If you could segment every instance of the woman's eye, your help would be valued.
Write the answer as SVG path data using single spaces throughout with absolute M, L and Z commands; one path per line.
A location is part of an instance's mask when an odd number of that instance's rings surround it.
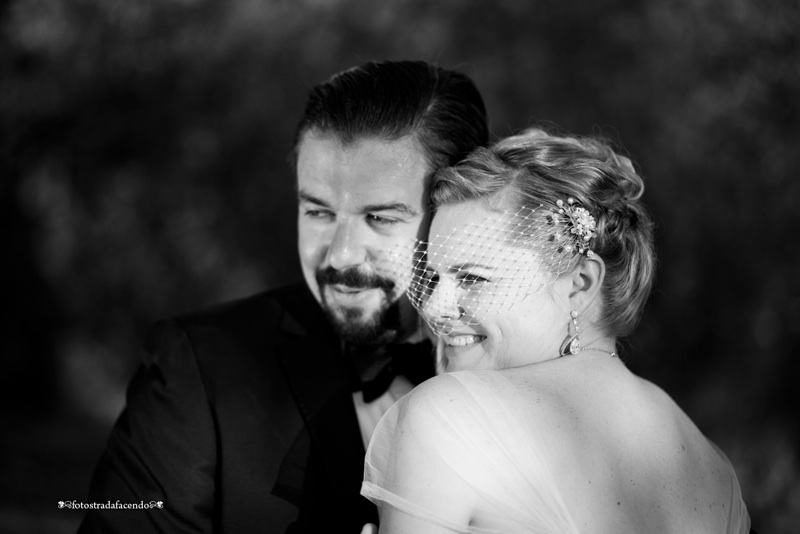
M 489 281 L 487 279 L 477 275 L 469 274 L 465 274 L 459 277 L 459 284 L 461 288 L 465 289 L 469 289 L 475 286 L 475 285 L 484 283 Z
M 422 268 L 416 272 L 416 277 L 419 283 L 427 288 L 431 288 L 437 285 L 439 280 L 439 275 L 433 269 L 427 268 Z
M 417 270 L 414 274 L 412 279 L 411 290 L 415 300 L 418 302 L 422 299 L 429 298 L 437 286 L 439 279 L 439 275 L 432 269 L 424 267 Z

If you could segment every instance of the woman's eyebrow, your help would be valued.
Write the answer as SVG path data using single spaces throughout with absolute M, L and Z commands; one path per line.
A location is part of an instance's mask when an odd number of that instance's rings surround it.
M 496 268 L 493 266 L 470 262 L 465 262 L 463 263 L 453 264 L 448 267 L 448 272 L 456 272 L 460 271 L 474 269 L 489 270 L 493 270 Z

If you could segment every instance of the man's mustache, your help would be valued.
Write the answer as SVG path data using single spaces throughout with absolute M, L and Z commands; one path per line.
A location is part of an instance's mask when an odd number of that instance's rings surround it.
M 326 285 L 341 285 L 352 288 L 359 289 L 367 289 L 378 288 L 389 294 L 394 289 L 395 283 L 393 280 L 373 274 L 366 274 L 359 271 L 356 267 L 343 270 L 337 270 L 329 266 L 328 267 L 316 270 L 315 278 L 320 288 Z

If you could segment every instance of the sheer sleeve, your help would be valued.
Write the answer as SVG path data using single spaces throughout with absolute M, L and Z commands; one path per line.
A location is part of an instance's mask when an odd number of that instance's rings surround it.
M 727 534 L 748 534 L 751 530 L 751 520 L 748 513 L 746 505 L 742 497 L 740 486 L 732 464 L 726 454 L 713 442 L 709 439 L 709 443 L 713 449 L 722 459 L 728 469 L 729 485 L 729 503 L 727 507 L 728 513 L 726 531 Z
M 571 533 L 578 532 L 553 481 L 544 456 L 520 423 L 522 403 L 514 402 L 515 390 L 507 380 L 498 373 L 465 371 L 438 376 L 424 383 L 394 405 L 379 423 L 367 453 L 362 494 L 380 506 L 389 505 L 426 522 L 458 532 L 516 532 Z

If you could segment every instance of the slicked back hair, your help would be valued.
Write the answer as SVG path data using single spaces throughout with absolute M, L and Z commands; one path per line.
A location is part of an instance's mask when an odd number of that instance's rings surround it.
M 471 79 L 464 74 L 441 68 L 423 61 L 381 61 L 368 63 L 341 72 L 313 88 L 309 95 L 303 116 L 296 129 L 293 156 L 295 165 L 300 144 L 307 133 L 335 138 L 346 147 L 363 139 L 372 138 L 387 141 L 395 141 L 411 135 L 425 153 L 432 171 L 458 162 L 474 149 L 488 144 L 488 130 L 486 113 L 482 97 Z

